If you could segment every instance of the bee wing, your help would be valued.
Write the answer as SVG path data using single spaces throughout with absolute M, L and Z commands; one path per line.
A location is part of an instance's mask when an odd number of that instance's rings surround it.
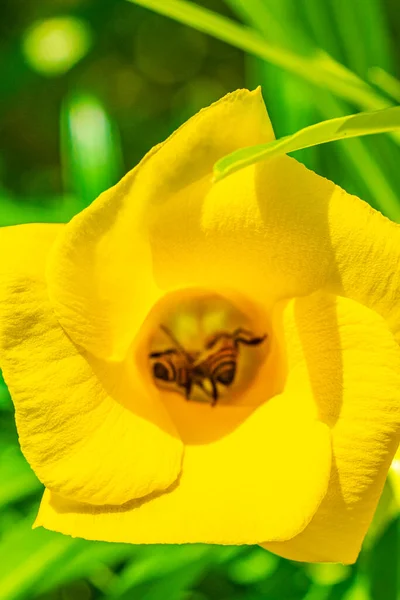
M 209 356 L 215 352 L 215 351 L 214 347 L 212 350 L 205 350 L 201 352 L 196 352 L 197 356 L 194 359 L 194 363 L 193 361 L 192 365 L 194 368 L 206 362 Z

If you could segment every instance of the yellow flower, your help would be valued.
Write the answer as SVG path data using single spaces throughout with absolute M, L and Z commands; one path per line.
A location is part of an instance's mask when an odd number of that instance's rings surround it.
M 239 90 L 199 113 L 145 157 L 141 164 L 66 225 L 37 224 L 5 228 L 0 232 L 0 364 L 14 401 L 22 451 L 46 489 L 35 525 L 82 538 L 137 543 L 181 543 L 258 544 L 294 560 L 354 562 L 371 519 L 399 440 L 400 411 L 400 228 L 362 202 L 287 156 L 252 166 L 213 184 L 212 168 L 215 161 L 236 149 L 273 139 L 273 132 L 259 92 Z M 212 397 L 211 378 L 194 368 L 223 347 L 228 337 L 204 350 L 210 335 L 222 331 L 230 335 L 238 327 L 249 329 L 248 338 L 268 336 L 254 345 L 237 342 L 229 357 L 237 367 L 237 378 L 230 384 L 217 381 L 218 403 L 199 401 Z M 165 365 L 149 360 L 150 353 L 170 349 L 176 360 L 189 361 L 194 379 L 193 397 L 187 402 L 183 386 L 172 391 L 162 388 Z

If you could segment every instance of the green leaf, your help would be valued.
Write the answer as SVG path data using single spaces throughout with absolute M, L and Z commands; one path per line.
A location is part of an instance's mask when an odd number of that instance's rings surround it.
M 393 107 L 382 110 L 362 113 L 328 120 L 305 128 L 291 135 L 269 143 L 240 149 L 220 159 L 214 166 L 214 177 L 217 182 L 232 173 L 262 160 L 266 160 L 284 154 L 298 150 L 333 141 L 377 133 L 388 132 L 400 130 L 400 107 Z
M 278 45 L 269 43 L 258 33 L 225 17 L 186 0 L 127 0 L 133 3 L 147 8 L 171 18 L 205 33 L 283 68 L 301 77 L 312 84 L 329 90 L 343 98 L 349 100 L 364 109 L 379 109 L 389 105 L 390 103 L 348 69 L 336 61 L 321 49 L 311 48 L 308 55 L 301 55 Z
M 266 105 L 277 136 L 282 137 L 300 129 L 318 120 L 316 109 L 320 104 L 319 99 L 321 94 L 327 94 L 324 90 L 316 89 L 298 76 L 264 60 L 247 55 L 245 64 L 247 73 L 246 86 L 252 89 L 261 83 Z M 277 3 L 266 3 L 262 0 L 254 0 L 250 3 L 245 0 L 224 0 L 234 12 L 248 25 L 260 33 L 266 41 L 297 53 L 309 53 L 313 45 L 295 15 L 295 6 L 291 0 L 281 0 Z M 314 149 L 297 152 L 296 159 L 316 171 L 316 153 Z M 288 36 L 287 29 L 287 24 L 295 20 L 298 25 Z M 296 102 L 292 101 L 295 96 Z
M 173 578 L 176 582 L 179 590 L 183 589 L 196 577 L 215 556 L 214 548 L 204 545 L 185 545 L 181 546 L 164 545 L 160 546 L 141 547 L 139 552 L 134 556 L 132 560 L 120 574 L 108 591 L 108 597 L 113 600 L 131 598 L 131 592 L 135 589 L 138 598 L 145 597 L 136 590 L 146 590 L 146 596 L 157 598 L 157 594 L 165 585 L 166 579 L 170 584 Z
M 262 83 L 263 93 L 274 128 L 280 138 L 320 120 L 345 116 L 350 112 L 349 105 L 326 90 L 312 90 L 303 80 L 259 59 L 252 59 L 261 63 L 250 87 Z M 277 3 L 266 3 L 261 0 L 224 0 L 248 24 L 260 32 L 267 40 L 298 52 L 312 46 L 309 29 L 306 25 L 310 18 L 317 41 L 324 48 L 328 39 L 336 58 L 341 56 L 339 49 L 340 42 L 329 18 L 330 12 L 328 8 L 315 2 L 294 5 L 292 0 L 281 0 Z M 351 140 L 338 142 L 337 160 L 340 170 L 332 173 L 322 173 L 329 178 L 333 178 L 338 184 L 370 202 L 376 208 L 394 220 L 399 219 L 399 204 L 396 181 L 390 175 L 390 160 L 398 153 L 388 136 L 373 139 L 373 145 L 366 143 L 366 138 L 355 138 Z M 379 54 L 382 65 L 390 64 L 390 59 L 382 48 L 382 54 L 376 53 L 375 43 L 368 36 L 356 41 L 357 49 L 351 49 L 356 40 L 345 40 L 349 51 L 348 64 L 352 57 L 357 60 L 349 65 L 354 67 L 356 63 L 374 64 L 371 60 Z M 317 145 L 310 148 L 296 151 L 295 158 L 316 172 L 320 172 L 321 149 Z M 349 20 L 357 18 L 367 29 L 376 12 L 375 0 L 371 0 L 362 12 L 359 7 L 343 7 L 343 14 L 348 10 Z M 380 35 L 384 37 L 384 20 L 376 18 L 382 29 Z M 334 166 L 334 157 L 330 154 L 329 166 Z M 345 31 L 345 27 L 338 23 L 340 31 Z M 382 156 L 387 156 L 383 165 L 380 160 Z M 296 22 L 296 28 L 290 25 Z
M 1 483 L 0 490 L 0 509 L 11 503 L 31 495 L 40 490 L 42 486 L 24 458 L 17 446 L 7 446 L 4 450 L 0 452 L 0 479 Z
M 338 141 L 338 155 L 344 167 L 342 174 L 348 173 L 348 182 L 357 183 L 357 188 L 353 191 L 357 195 L 370 202 L 373 207 L 378 209 L 384 214 L 396 222 L 400 219 L 399 202 L 399 197 L 396 191 L 397 187 L 393 177 L 390 177 L 390 153 L 395 156 L 399 151 L 388 136 L 375 138 L 373 145 L 366 145 L 367 138 L 355 138 Z M 341 101 L 328 92 L 323 93 L 323 97 L 319 111 L 323 117 L 345 114 L 345 108 Z M 382 155 L 388 155 L 386 159 L 386 165 L 381 165 L 379 151 Z M 382 152 L 382 146 L 385 141 L 389 147 Z M 334 174 L 335 183 L 342 184 L 336 180 Z M 348 187 L 343 184 L 344 189 Z
M 6 388 L 0 385 L 0 412 L 3 411 L 11 411 L 12 409 L 12 403 L 8 392 Z
M 355 40 L 354 31 L 357 31 L 357 25 L 361 28 L 363 20 L 359 14 L 359 9 L 356 2 L 349 2 L 346 0 L 337 0 L 331 3 L 333 15 L 333 20 L 339 34 L 340 43 L 343 48 L 346 62 L 351 69 L 362 77 L 366 74 L 368 66 L 368 59 L 365 44 L 365 36 L 362 36 L 361 40 Z
M 355 0 L 355 5 L 357 9 L 356 28 L 360 35 L 354 36 L 354 31 L 352 37 L 354 46 L 360 44 L 361 39 L 368 57 L 368 64 L 378 66 L 386 70 L 393 70 L 396 63 L 395 55 L 391 52 L 391 27 L 389 13 L 385 4 L 382 0 Z
M 398 568 L 400 555 L 399 538 L 399 528 L 400 522 L 398 517 L 390 523 L 384 532 L 367 554 L 363 561 L 363 570 L 365 577 L 369 579 L 370 596 L 372 600 L 397 600 L 399 596 L 398 573 Z
M 138 547 L 127 544 L 121 544 L 105 542 L 95 542 L 83 540 L 78 540 L 79 544 L 66 556 L 62 556 L 59 562 L 54 567 L 38 585 L 36 590 L 40 593 L 48 592 L 62 585 L 85 578 L 87 578 L 98 588 L 102 591 L 106 590 L 115 576 L 112 571 L 111 568 L 124 561 L 136 553 Z
M 375 546 L 380 537 L 381 538 L 390 525 L 399 516 L 399 507 L 393 487 L 393 483 L 390 476 L 386 480 L 385 485 L 372 521 L 365 539 L 363 543 L 363 549 L 368 551 Z M 391 473 L 392 469 L 388 472 Z
M 18 600 L 22 598 L 33 598 L 32 593 L 40 579 L 53 569 L 55 563 L 67 553 L 72 547 L 77 546 L 79 541 L 40 528 L 32 531 L 31 526 L 35 516 L 31 515 L 9 530 L 0 542 L 0 600 Z
M 12 408 L 12 404 L 10 396 L 7 388 L 5 384 L 0 371 L 0 411 L 10 411 Z
M 387 94 L 393 98 L 396 102 L 400 102 L 400 81 L 389 73 L 383 69 L 379 67 L 372 67 L 368 73 L 369 78 L 373 83 L 379 87 Z

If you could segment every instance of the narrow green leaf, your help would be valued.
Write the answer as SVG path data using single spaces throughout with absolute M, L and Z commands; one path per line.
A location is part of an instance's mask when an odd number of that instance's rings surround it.
M 396 38 L 391 35 L 391 27 L 389 22 L 390 18 L 387 4 L 381 0 L 354 0 L 357 7 L 357 28 L 352 32 L 353 45 L 359 44 L 362 38 L 367 53 L 369 66 L 375 65 L 387 70 L 393 70 L 394 66 L 396 62 L 395 55 L 392 51 L 392 39 L 395 43 Z M 357 31 L 357 35 L 353 34 Z
M 250 88 L 262 82 L 263 92 L 272 122 L 279 138 L 301 129 L 318 120 L 330 119 L 347 115 L 350 111 L 346 103 L 326 90 L 312 90 L 304 81 L 272 64 L 249 57 L 250 75 L 257 67 L 257 79 L 253 78 L 253 83 Z M 292 0 L 281 0 L 277 3 L 266 3 L 261 0 L 224 0 L 244 22 L 260 32 L 268 41 L 298 52 L 305 52 L 316 43 L 311 41 L 312 34 L 307 23 L 311 20 L 317 43 L 326 48 L 326 40 L 330 40 L 336 58 L 341 56 L 335 28 L 332 28 L 332 16 L 327 5 L 321 6 L 315 2 L 294 5 Z M 339 184 L 346 188 L 346 179 L 357 187 L 353 192 L 369 201 L 389 217 L 394 219 L 398 216 L 399 202 L 395 182 L 389 176 L 390 148 L 387 148 L 388 158 L 384 165 L 380 164 L 383 143 L 387 147 L 392 143 L 389 137 L 374 139 L 374 146 L 366 144 L 366 139 L 358 138 L 338 142 L 339 150 L 337 158 L 341 163 Z M 319 146 L 296 151 L 295 158 L 319 173 L 318 158 L 320 154 Z M 354 51 L 354 57 L 364 64 L 365 71 L 371 53 L 370 40 L 363 39 L 357 42 L 360 47 Z M 361 12 L 359 7 L 347 7 L 352 19 L 357 18 L 364 23 L 372 16 L 367 11 Z M 350 47 L 353 40 L 348 40 L 346 45 Z M 257 61 L 256 65 L 251 65 L 250 60 Z M 291 27 L 290 23 L 296 23 L 296 27 Z M 375 0 L 368 4 L 371 8 Z M 386 64 L 384 56 L 380 59 Z
M 330 4 L 321 2 L 320 0 L 303 0 L 303 2 L 296 4 L 302 13 L 309 34 L 316 44 L 322 48 L 330 55 L 340 62 L 344 63 L 344 56 L 343 49 L 338 41 L 336 31 L 333 25 L 333 21 Z M 288 37 L 290 36 L 295 28 L 293 28 Z
M 354 176 L 358 174 L 359 179 L 358 188 L 355 193 L 366 200 L 388 217 L 395 221 L 399 220 L 399 197 L 393 177 L 388 176 L 389 171 L 385 171 L 379 160 L 379 151 L 384 141 L 393 143 L 386 135 L 386 139 L 376 138 L 373 146 L 366 144 L 367 138 L 359 138 L 347 139 L 338 142 L 340 158 L 350 177 L 357 184 Z M 323 96 L 319 111 L 322 118 L 337 115 L 345 114 L 346 106 L 338 99 L 328 92 L 322 92 Z M 397 154 L 398 150 L 392 145 L 393 149 Z
M 366 49 L 366 40 L 365 36 L 356 37 L 355 33 L 361 26 L 362 21 L 359 8 L 355 2 L 349 2 L 346 0 L 335 0 L 329 4 L 332 7 L 334 20 L 339 35 L 340 43 L 344 50 L 346 64 L 356 73 L 360 76 L 365 76 L 368 68 L 368 59 Z
M 79 546 L 73 548 L 73 554 L 66 557 L 62 556 L 59 564 L 53 565 L 55 566 L 37 586 L 37 591 L 40 593 L 48 592 L 62 585 L 84 578 L 90 579 L 93 584 L 105 591 L 115 576 L 110 568 L 122 562 L 136 553 L 138 547 L 126 544 L 122 544 L 103 542 L 93 542 L 84 540 L 80 540 Z
M 140 587 L 152 590 L 152 582 L 158 588 L 166 580 L 170 581 L 175 574 L 181 575 L 188 572 L 195 565 L 195 574 L 214 558 L 213 548 L 203 545 L 181 546 L 164 545 L 162 546 L 142 547 L 132 560 L 123 570 L 108 591 L 109 599 L 117 599 L 129 597 L 131 591 Z M 143 597 L 139 593 L 137 597 Z
M 379 67 L 372 67 L 368 73 L 369 78 L 373 83 L 379 87 L 396 101 L 400 103 L 400 81 L 392 75 L 383 69 Z
M 379 111 L 367 112 L 329 120 L 305 128 L 292 135 L 268 143 L 241 149 L 222 158 L 214 165 L 214 177 L 217 182 L 229 174 L 255 163 L 297 150 L 337 140 L 378 133 L 400 130 L 400 107 L 392 107 Z
M 194 587 L 197 581 L 209 567 L 210 561 L 206 558 L 211 552 L 203 551 L 197 559 L 189 562 L 183 559 L 181 563 L 167 573 L 163 570 L 164 576 L 160 576 L 155 565 L 152 573 L 152 577 L 145 581 L 140 581 L 132 582 L 126 590 L 113 594 L 108 595 L 109 600 L 131 600 L 135 598 L 142 600 L 158 600 L 162 598 L 168 598 L 168 600 L 180 600 L 184 598 L 184 593 Z M 183 554 L 189 549 L 184 547 Z M 166 546 L 164 552 L 169 553 Z M 160 560 L 161 568 L 164 566 Z
M 363 81 L 320 49 L 311 49 L 311 54 L 303 56 L 284 48 L 267 42 L 261 35 L 249 28 L 236 23 L 225 17 L 186 0 L 127 0 L 133 3 L 147 8 L 171 18 L 205 33 L 281 67 L 301 77 L 311 83 L 329 90 L 341 97 L 351 101 L 362 108 L 377 109 L 385 107 L 390 104 Z
M 324 90 L 315 88 L 296 75 L 288 72 L 276 65 L 252 56 L 246 56 L 246 85 L 250 90 L 261 84 L 266 105 L 277 137 L 280 138 L 309 125 L 318 120 L 317 113 L 320 95 L 328 93 Z M 294 5 L 292 0 L 283 0 L 273 3 L 266 3 L 262 0 L 253 0 L 249 3 L 245 0 L 225 0 L 232 10 L 248 25 L 260 33 L 268 42 L 301 54 L 308 54 L 314 43 L 309 38 L 304 29 L 304 19 L 299 19 L 297 13 L 298 5 Z M 318 170 L 318 162 L 316 148 L 298 151 L 295 158 L 313 170 Z M 297 27 L 288 34 L 286 29 L 288 24 L 296 21 Z M 297 102 L 292 102 L 295 97 Z
M 41 528 L 34 531 L 30 528 L 34 517 L 32 515 L 7 532 L 0 542 L 0 600 L 17 600 L 24 598 L 32 598 L 32 593 L 40 579 L 46 575 L 57 561 L 68 552 L 70 548 L 77 545 L 77 540 L 47 531 Z
M 289 18 L 294 7 L 292 2 L 288 3 L 284 0 L 277 3 L 265 2 L 265 0 L 230 0 L 225 0 L 225 2 L 245 23 L 255 30 L 260 32 L 267 41 L 282 47 L 292 50 L 298 54 L 309 55 L 314 52 L 313 45 L 306 37 L 301 27 L 296 27 L 296 37 L 288 36 L 287 29 Z

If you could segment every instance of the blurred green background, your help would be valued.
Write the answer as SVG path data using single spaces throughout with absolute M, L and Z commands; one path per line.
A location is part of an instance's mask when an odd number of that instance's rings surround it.
M 204 0 L 189 4 L 168 0 L 143 0 L 137 3 L 153 5 L 183 23 L 126 0 L 2 0 L 0 10 L 0 134 L 0 226 L 38 221 L 66 221 L 116 181 L 148 151 L 196 111 L 239 87 L 261 86 L 278 138 L 324 119 L 400 103 L 400 8 L 397 0 Z M 355 566 L 298 564 L 279 558 L 257 547 L 169 546 L 132 546 L 76 540 L 40 529 L 31 531 L 42 488 L 20 453 L 9 394 L 0 380 L 0 599 L 85 600 L 106 598 L 112 600 L 261 600 L 369 600 L 398 599 L 399 525 L 396 491 L 387 485 L 361 556 Z M 361 197 L 396 221 L 400 219 L 399 185 L 400 181 L 399 140 L 395 136 L 377 135 L 298 151 L 296 157 L 311 168 Z

